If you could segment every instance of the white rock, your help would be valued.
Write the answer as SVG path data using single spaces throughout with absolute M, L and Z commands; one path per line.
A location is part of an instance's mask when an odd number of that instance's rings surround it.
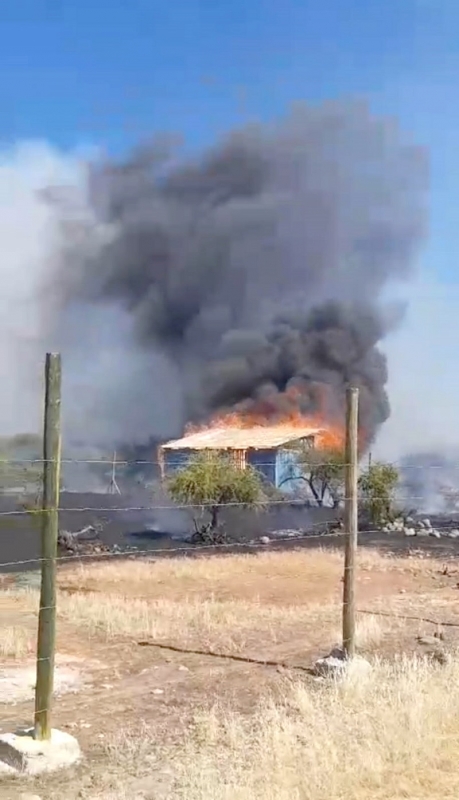
M 270 538 L 267 536 L 262 536 L 260 539 L 260 543 L 266 545 L 270 543 Z
M 55 771 L 66 768 L 78 762 L 81 758 L 81 752 L 77 740 L 68 733 L 52 729 L 50 741 L 39 741 L 34 738 L 32 729 L 24 731 L 0 735 L 0 772 L 28 775 L 37 775 L 42 773 Z
M 453 529 L 455 530 L 451 530 L 448 534 L 448 537 L 452 539 L 456 539 L 459 538 L 459 530 Z
M 346 666 L 345 660 L 329 655 L 329 656 L 318 659 L 313 666 L 313 670 L 314 674 L 324 677 L 335 677 L 340 676 L 345 672 Z
M 410 527 L 405 527 L 403 530 L 404 535 L 408 537 L 412 537 L 417 535 L 415 529 Z
M 441 537 L 441 535 L 439 531 L 435 529 L 430 529 L 429 534 L 431 536 L 435 538 L 440 539 Z
M 423 526 L 430 529 L 432 526 L 431 522 L 429 518 L 424 518 L 426 519 L 422 520 Z
M 315 675 L 323 677 L 341 678 L 348 677 L 352 678 L 366 674 L 371 670 L 371 665 L 367 660 L 360 656 L 355 656 L 351 659 L 346 659 L 341 649 L 335 648 L 329 655 L 316 661 L 313 667 L 313 671 Z

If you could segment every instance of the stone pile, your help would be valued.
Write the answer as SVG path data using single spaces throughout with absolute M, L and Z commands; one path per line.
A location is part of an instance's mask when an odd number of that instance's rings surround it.
M 80 540 L 73 534 L 67 531 L 59 532 L 58 541 L 59 550 L 67 554 L 84 555 L 107 553 L 112 552 L 113 548 L 110 547 L 99 541 Z
M 459 528 L 447 527 L 440 529 L 433 526 L 429 518 L 421 519 L 416 519 L 412 517 L 400 517 L 385 525 L 382 530 L 387 533 L 398 532 L 408 537 L 425 537 L 429 536 L 438 539 L 445 536 L 452 539 L 459 539 Z

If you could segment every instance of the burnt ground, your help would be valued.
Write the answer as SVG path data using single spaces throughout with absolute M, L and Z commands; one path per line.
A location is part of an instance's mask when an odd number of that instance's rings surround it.
M 140 491 L 130 494 L 116 495 L 92 493 L 61 493 L 60 529 L 75 532 L 91 524 L 99 524 L 101 544 L 107 548 L 135 553 L 150 551 L 168 555 L 178 548 L 183 555 L 199 555 L 200 548 L 186 547 L 185 538 L 192 530 L 191 518 L 183 512 L 156 507 L 147 491 Z M 231 509 L 221 516 L 229 536 L 236 541 L 234 552 L 251 552 L 255 549 L 265 549 L 266 545 L 252 543 L 262 536 L 277 530 L 303 530 L 308 535 L 303 539 L 271 540 L 268 548 L 273 549 L 340 547 L 343 543 L 343 536 L 328 534 L 336 513 L 329 509 L 314 509 L 292 504 L 287 506 L 276 506 L 264 512 L 249 512 Z M 0 495 L 0 572 L 14 572 L 37 568 L 40 551 L 39 526 L 30 514 L 24 513 L 19 498 Z M 428 537 L 405 538 L 403 534 L 363 530 L 360 534 L 360 545 L 401 554 L 421 551 L 443 559 L 459 555 L 459 541 L 443 536 L 439 539 Z M 459 524 L 450 519 L 431 516 L 432 523 L 442 531 Z M 217 548 L 201 548 L 206 555 Z M 225 552 L 232 552 L 232 546 L 225 546 Z

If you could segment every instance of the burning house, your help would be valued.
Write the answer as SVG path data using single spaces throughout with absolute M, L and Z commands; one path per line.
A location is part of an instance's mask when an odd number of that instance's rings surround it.
M 184 467 L 193 456 L 202 451 L 211 450 L 231 455 L 242 470 L 249 465 L 259 470 L 268 482 L 284 491 L 294 491 L 298 486 L 298 481 L 301 476 L 301 467 L 297 462 L 293 445 L 301 444 L 314 449 L 324 433 L 318 428 L 313 428 L 305 422 L 303 425 L 285 423 L 280 425 L 257 425 L 253 427 L 234 427 L 228 426 L 212 427 L 192 432 L 180 439 L 168 442 L 159 448 L 159 460 L 162 477 L 166 477 L 171 471 Z

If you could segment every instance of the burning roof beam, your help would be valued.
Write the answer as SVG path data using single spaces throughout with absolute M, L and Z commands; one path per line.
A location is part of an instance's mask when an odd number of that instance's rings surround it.
M 168 442 L 162 448 L 166 450 L 174 450 L 185 449 L 196 450 L 213 449 L 217 450 L 234 449 L 265 449 L 277 447 L 303 439 L 314 438 L 321 433 L 320 429 L 315 429 L 308 426 L 303 427 L 283 425 L 277 426 L 258 426 L 251 428 L 239 428 L 233 427 L 209 428 L 187 435 L 180 439 Z

